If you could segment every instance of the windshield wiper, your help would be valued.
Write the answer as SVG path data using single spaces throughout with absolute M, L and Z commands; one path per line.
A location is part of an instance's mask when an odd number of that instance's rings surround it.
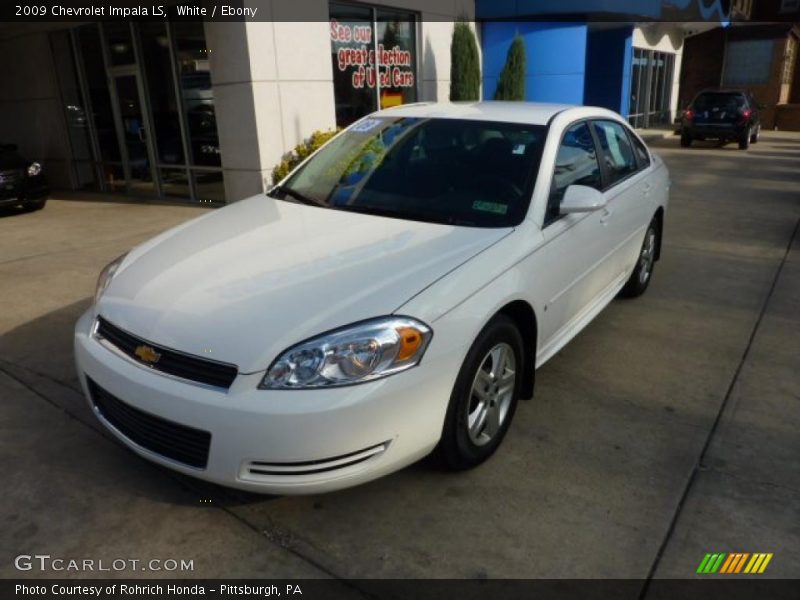
M 270 190 L 270 195 L 275 192 L 277 192 L 290 197 L 304 204 L 328 208 L 328 205 L 322 202 L 305 195 L 287 186 L 283 185 L 284 186 L 277 186 Z

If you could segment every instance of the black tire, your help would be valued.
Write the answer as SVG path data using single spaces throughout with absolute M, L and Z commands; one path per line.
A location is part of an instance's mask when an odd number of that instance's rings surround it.
M 657 220 L 654 218 L 650 223 L 646 231 L 640 252 L 636 265 L 628 280 L 620 292 L 620 297 L 633 298 L 642 295 L 646 290 L 651 280 L 654 269 L 657 250 L 660 240 L 660 228 Z
M 475 467 L 489 458 L 500 445 L 509 427 L 514 415 L 522 387 L 523 361 L 524 355 L 522 337 L 514 323 L 507 317 L 499 314 L 480 332 L 465 358 L 452 392 L 438 449 L 438 455 L 445 467 L 451 470 L 463 470 Z M 479 385 L 479 370 L 491 377 L 495 364 L 487 372 L 487 360 L 492 360 L 490 354 L 498 348 L 513 352 L 514 366 L 514 381 L 506 384 L 512 387 L 510 397 L 491 406 L 497 410 L 499 425 L 492 434 L 488 434 L 490 417 L 484 419 L 484 428 L 477 436 L 486 440 L 478 444 L 474 439 L 476 432 L 470 433 L 469 416 L 480 412 L 481 404 L 489 406 L 474 393 L 474 385 Z M 493 385 L 502 387 L 500 380 L 511 369 L 504 369 L 495 385 L 487 383 L 487 388 Z M 475 418 L 476 425 L 480 419 Z M 487 408 L 486 413 L 493 409 Z
M 46 204 L 48 198 L 42 198 L 28 201 L 24 204 L 24 208 L 28 211 L 32 212 L 40 210 L 44 208 Z
M 755 131 L 751 134 L 750 139 L 750 143 L 753 144 L 758 143 L 760 135 L 760 124 L 756 126 Z
M 751 131 L 749 127 L 745 132 L 743 132 L 738 141 L 739 149 L 746 150 L 748 149 L 751 141 Z
M 680 140 L 680 145 L 683 147 L 690 147 L 692 143 L 692 135 L 687 132 L 682 132 Z

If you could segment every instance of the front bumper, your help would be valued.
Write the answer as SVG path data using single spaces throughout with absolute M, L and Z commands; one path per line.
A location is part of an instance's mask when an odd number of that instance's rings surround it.
M 318 390 L 257 390 L 264 373 L 239 374 L 228 391 L 200 385 L 159 374 L 108 348 L 92 336 L 93 315 L 91 309 L 77 322 L 75 333 L 75 353 L 79 379 L 96 416 L 117 438 L 143 457 L 178 471 L 222 485 L 264 493 L 293 494 L 326 492 L 366 482 L 401 468 L 428 454 L 438 443 L 452 387 L 459 367 L 458 360 L 451 352 L 433 360 L 430 346 L 420 365 L 400 374 L 360 385 Z M 90 395 L 89 380 L 131 407 L 166 420 L 212 434 L 205 468 L 195 468 L 168 458 L 138 444 L 105 419 Z
M 0 184 L 0 206 L 8 206 L 21 205 L 48 198 L 50 191 L 48 185 L 43 175 L 32 177 L 27 177 L 19 174 L 19 178 L 12 183 L 5 185 Z

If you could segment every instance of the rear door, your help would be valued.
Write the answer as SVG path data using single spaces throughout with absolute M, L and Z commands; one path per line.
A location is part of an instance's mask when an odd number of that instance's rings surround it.
M 651 218 L 648 197 L 651 191 L 651 184 L 649 180 L 650 156 L 646 149 L 626 126 L 619 122 L 610 120 L 594 120 L 593 125 L 598 140 L 600 160 L 604 178 L 604 190 L 607 200 L 606 214 L 603 222 L 611 248 L 608 260 L 615 281 L 625 277 L 631 270 L 639 253 L 645 228 Z

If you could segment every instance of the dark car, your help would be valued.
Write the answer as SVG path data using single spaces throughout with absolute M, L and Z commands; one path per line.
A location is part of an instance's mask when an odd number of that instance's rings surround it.
M 38 210 L 44 207 L 50 192 L 40 163 L 27 160 L 17 153 L 17 147 L 12 144 L 0 144 L 0 207 L 8 207 L 21 206 L 33 210 Z
M 758 104 L 749 92 L 740 90 L 706 90 L 698 94 L 683 113 L 681 120 L 681 145 L 688 148 L 694 140 L 714 139 L 723 142 L 737 141 L 740 149 L 747 149 L 750 144 L 758 141 L 761 127 L 759 109 L 763 107 Z

